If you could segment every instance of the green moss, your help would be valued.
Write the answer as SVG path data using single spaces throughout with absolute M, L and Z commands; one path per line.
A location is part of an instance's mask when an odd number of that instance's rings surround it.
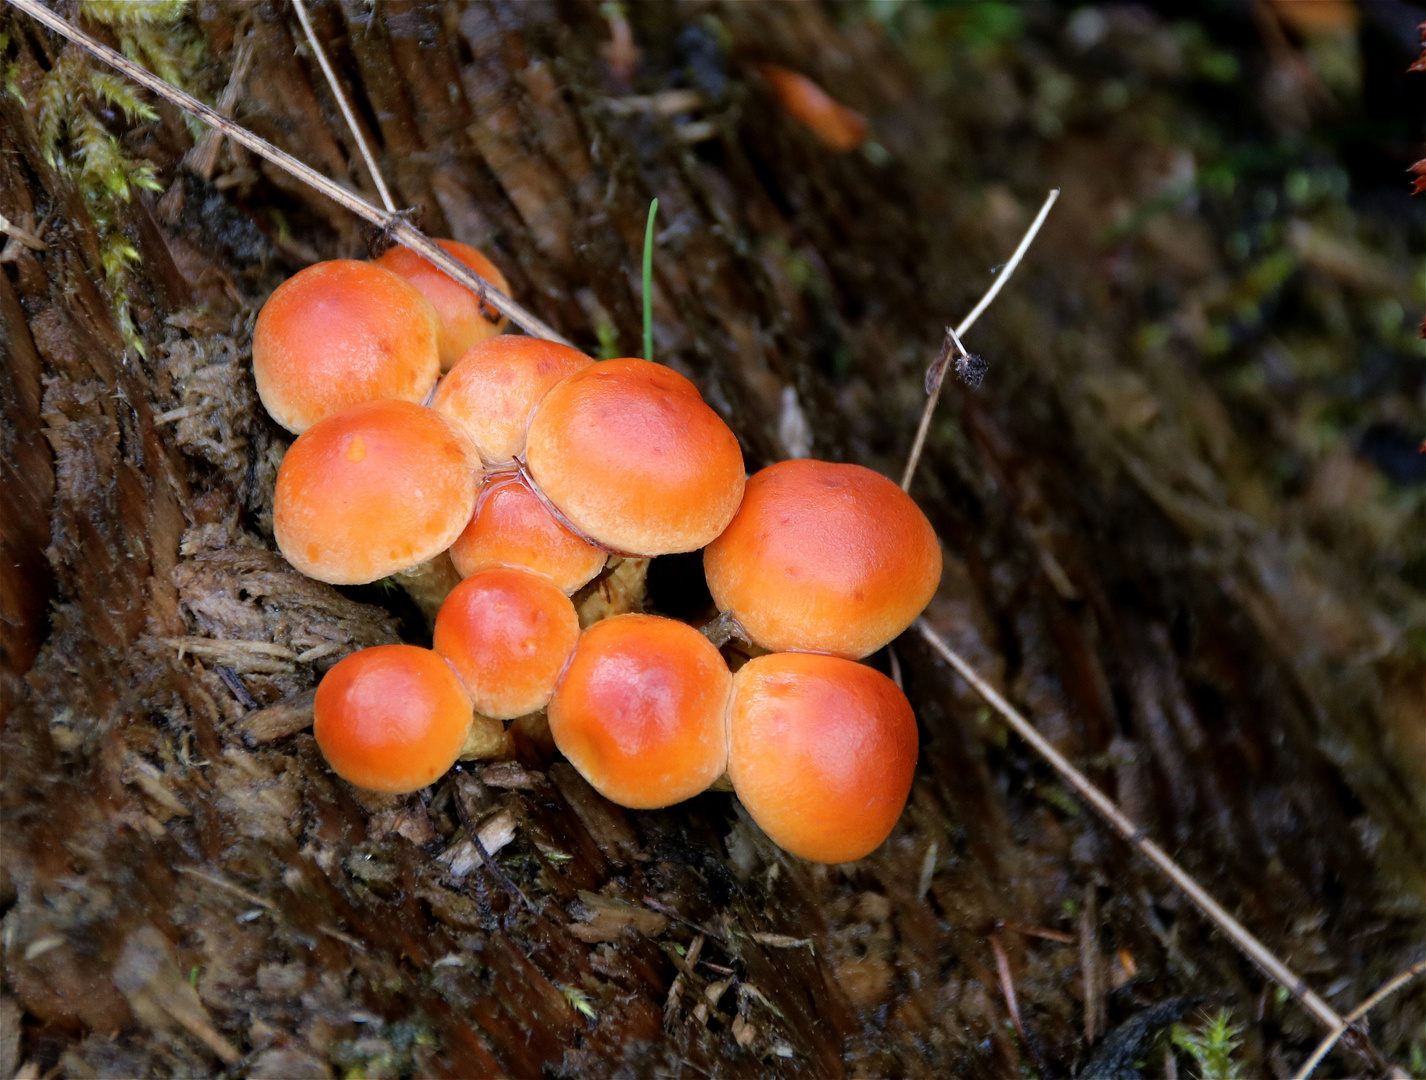
M 1197 1080 L 1238 1080 L 1242 1076 L 1240 1064 L 1233 1059 L 1241 1043 L 1241 1028 L 1232 1024 L 1230 1011 L 1220 1008 L 1215 1014 L 1204 1018 L 1198 1028 L 1190 1029 L 1180 1024 L 1174 1024 L 1171 1037 L 1174 1046 L 1188 1055 L 1195 1063 Z
M 117 226 L 122 206 L 132 200 L 134 189 L 163 190 L 151 162 L 126 154 L 120 140 L 105 123 L 104 114 L 118 114 L 128 125 L 158 120 L 158 113 L 126 79 L 104 68 L 75 47 L 69 45 L 39 83 L 34 108 L 42 152 L 51 166 L 74 181 L 88 208 L 99 236 L 101 260 L 115 315 L 124 340 L 141 355 L 147 355 L 133 321 L 129 290 L 140 253 Z M 203 60 L 203 44 L 195 29 L 184 21 L 190 0 L 86 0 L 81 9 L 84 19 L 112 29 L 124 54 L 179 87 L 189 88 Z M 9 40 L 0 36 L 0 81 L 18 97 L 6 53 Z

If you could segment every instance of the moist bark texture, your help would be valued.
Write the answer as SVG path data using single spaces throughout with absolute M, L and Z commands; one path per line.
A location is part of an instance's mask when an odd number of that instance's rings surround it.
M 1151 869 L 1098 822 L 926 647 L 908 635 L 872 662 L 901 674 L 920 723 L 921 757 L 909 805 L 888 842 L 858 864 L 814 867 L 777 851 L 727 793 L 638 814 L 610 805 L 534 737 L 519 736 L 520 762 L 467 768 L 417 797 L 370 797 L 335 779 L 310 738 L 310 689 L 348 651 L 426 634 L 420 616 L 393 591 L 331 588 L 292 571 L 271 543 L 272 482 L 288 438 L 257 405 L 249 364 L 253 313 L 279 281 L 316 258 L 361 257 L 374 237 L 345 211 L 243 151 L 226 146 L 206 173 L 181 164 L 193 138 L 174 110 L 133 126 L 106 115 L 126 153 L 151 160 L 164 190 L 135 194 L 114 223 L 142 257 L 126 278 L 144 356 L 124 345 L 87 203 L 41 153 L 33 90 L 69 47 L 4 10 L 19 93 L 0 93 L 0 213 L 41 235 L 43 251 L 11 240 L 0 257 L 0 409 L 3 413 L 3 820 L 0 1075 L 489 1076 L 1053 1076 L 1095 1064 L 1132 1076 L 1154 1033 L 1201 1000 L 1246 1024 L 1245 1071 L 1261 1076 L 1295 1067 L 1320 1033 Z M 657 358 L 687 375 L 738 434 L 750 469 L 807 452 L 900 475 L 941 333 L 988 285 L 1049 185 L 1065 193 L 1029 259 L 969 342 L 991 365 L 981 390 L 949 385 L 913 492 L 945 542 L 946 574 L 927 618 L 1224 903 L 1343 1012 L 1421 953 L 1423 838 L 1420 593 L 1402 574 L 1411 488 L 1386 499 L 1367 457 L 1325 450 L 1288 483 L 1279 469 L 1295 413 L 1227 393 L 1203 341 L 1252 283 L 1221 254 L 1221 222 L 1183 202 L 1173 141 L 1147 119 L 1190 99 L 1181 35 L 1146 10 L 1109 8 L 1088 74 L 1055 15 L 998 50 L 967 45 L 938 67 L 860 10 L 800 5 L 631 4 L 636 63 L 628 68 L 596 3 L 348 3 L 313 3 L 314 21 L 402 206 L 418 206 L 425 231 L 476 245 L 502 268 L 516 297 L 590 352 L 637 352 L 643 227 L 650 198 L 661 200 L 652 297 Z M 375 193 L 287 5 L 208 2 L 187 17 L 207 46 L 203 81 L 217 98 L 248 35 L 256 47 L 237 94 L 236 119 L 341 182 Z M 1340 241 L 1299 217 L 1295 271 L 1310 296 L 1411 304 L 1404 235 Z M 777 110 L 755 67 L 764 60 L 803 70 L 872 120 L 875 148 L 839 156 Z M 1275 90 L 1279 63 L 1246 14 L 1231 27 L 1250 72 L 1224 99 L 1302 132 L 1312 106 Z M 1055 118 L 1046 71 L 1094 82 L 1107 69 L 1128 71 L 1134 109 Z M 651 565 L 646 606 L 695 621 L 712 616 L 695 560 L 673 557 Z M 1421 1037 L 1422 998 L 1406 993 L 1373 1019 L 1376 1045 L 1401 1056 Z M 698 105 L 666 116 L 649 95 L 696 89 Z M 459 838 L 461 798 L 496 866 Z M 1023 1038 L 1010 1026 L 997 953 L 1014 983 Z

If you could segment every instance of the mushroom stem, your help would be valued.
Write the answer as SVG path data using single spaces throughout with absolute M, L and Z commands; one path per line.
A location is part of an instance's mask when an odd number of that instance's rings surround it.
M 425 617 L 428 627 L 433 627 L 438 613 L 447 596 L 462 581 L 447 551 L 409 569 L 392 574 L 392 579 L 402 586 Z
M 610 616 L 640 611 L 645 597 L 645 587 L 650 558 L 611 556 L 605 570 L 573 597 L 582 630 Z
M 732 792 L 735 790 L 731 780 L 726 770 L 708 785 L 710 786 L 705 790 L 719 792 Z
M 458 760 L 498 761 L 512 760 L 516 754 L 514 740 L 501 721 L 476 713 L 458 756 Z

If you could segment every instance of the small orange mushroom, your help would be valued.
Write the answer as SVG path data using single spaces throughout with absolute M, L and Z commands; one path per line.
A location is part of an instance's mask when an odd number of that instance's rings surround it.
M 890 480 L 862 466 L 798 459 L 776 463 L 750 477 L 741 507 L 729 527 L 704 550 L 704 566 L 710 591 L 719 609 L 734 615 L 758 645 L 772 651 L 799 650 L 824 652 L 854 659 L 864 657 L 898 636 L 926 606 L 939 584 L 942 566 L 940 549 L 933 529 L 915 502 Z
M 457 282 L 420 255 L 408 248 L 398 245 L 383 254 L 373 263 L 405 278 L 432 303 L 439 317 L 439 356 L 442 371 L 449 371 L 467 349 L 477 342 L 499 334 L 509 321 L 487 304 L 483 311 L 479 296 Z M 474 247 L 452 240 L 435 240 L 440 247 L 502 293 L 509 294 L 510 288 L 507 279 L 493 263 Z
M 527 431 L 535 408 L 550 388 L 566 376 L 592 365 L 595 361 L 576 349 L 543 339 L 514 335 L 490 338 L 469 348 L 439 385 L 431 406 L 464 426 L 486 462 L 496 464 L 510 461 L 524 452 Z
M 908 700 L 890 679 L 873 669 L 839 657 L 802 653 L 777 653 L 752 659 L 735 676 L 729 723 L 729 773 L 735 792 L 753 819 L 776 844 L 795 855 L 815 862 L 842 863 L 865 857 L 887 838 L 907 800 L 918 754 L 917 726 Z
M 395 794 L 410 792 L 433 783 L 455 763 L 473 719 L 472 703 L 449 665 L 432 650 L 402 644 L 371 647 L 349 655 L 328 670 L 315 695 L 313 733 L 325 759 L 339 776 L 362 789 Z
M 790 116 L 809 129 L 825 145 L 839 152 L 853 151 L 864 142 L 868 133 L 868 124 L 862 116 L 833 99 L 815 82 L 800 73 L 775 64 L 761 63 L 757 68 L 771 88 L 780 107 Z
M 703 792 L 724 770 L 727 758 L 725 719 L 732 678 L 720 653 L 702 634 L 685 624 L 657 616 L 626 614 L 599 621 L 584 632 L 549 707 L 549 724 L 555 744 L 577 770 L 604 796 L 623 806 L 642 809 L 668 806 Z
M 494 566 L 521 567 L 546 576 L 566 595 L 572 594 L 595 577 L 607 562 L 607 552 L 586 542 L 559 521 L 519 473 L 498 473 L 487 475 L 478 494 L 474 516 L 450 549 L 451 559 L 463 578 Z
M 479 713 L 499 720 L 512 719 L 545 707 L 579 637 L 579 621 L 572 602 L 546 578 L 522 569 L 492 568 L 466 578 L 449 594 L 435 621 L 433 648 L 453 666 Z
M 551 389 L 536 409 L 527 438 L 526 460 L 533 479 L 553 505 L 586 537 L 615 551 L 644 556 L 690 551 L 703 547 L 727 527 L 742 497 L 745 475 L 741 450 L 731 430 L 703 400 L 691 382 L 669 368 L 636 358 L 603 361 L 570 375 Z
M 439 324 L 435 308 L 410 282 L 380 266 L 351 260 L 333 260 L 308 266 L 280 285 L 264 304 L 255 323 L 252 347 L 255 380 L 260 398 L 274 420 L 293 433 L 300 433 L 319 421 L 361 402 L 389 399 L 424 402 L 440 375 L 437 341 Z
M 378 401 L 358 405 L 313 426 L 291 445 L 279 468 L 274 497 L 273 528 L 279 548 L 292 565 L 307 576 L 335 584 L 362 584 L 420 565 L 445 551 L 458 537 L 473 513 L 481 465 L 473 446 L 457 426 L 433 410 L 403 401 Z

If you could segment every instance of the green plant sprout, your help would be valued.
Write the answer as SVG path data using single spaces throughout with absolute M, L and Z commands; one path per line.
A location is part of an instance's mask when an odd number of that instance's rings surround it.
M 650 206 L 647 221 L 643 257 L 642 279 L 643 291 L 643 332 L 644 358 L 652 363 L 654 358 L 652 328 L 652 304 L 651 299 L 652 275 L 653 232 L 658 205 L 658 199 L 654 198 Z
M 1178 1023 L 1173 1026 L 1171 1036 L 1173 1045 L 1188 1054 L 1196 1064 L 1198 1080 L 1241 1080 L 1240 1064 L 1234 1060 L 1234 1053 L 1240 1046 L 1242 1028 L 1231 1024 L 1231 1013 L 1225 1008 L 1221 1008 L 1211 1016 L 1206 1016 L 1196 1030 L 1191 1030 Z

